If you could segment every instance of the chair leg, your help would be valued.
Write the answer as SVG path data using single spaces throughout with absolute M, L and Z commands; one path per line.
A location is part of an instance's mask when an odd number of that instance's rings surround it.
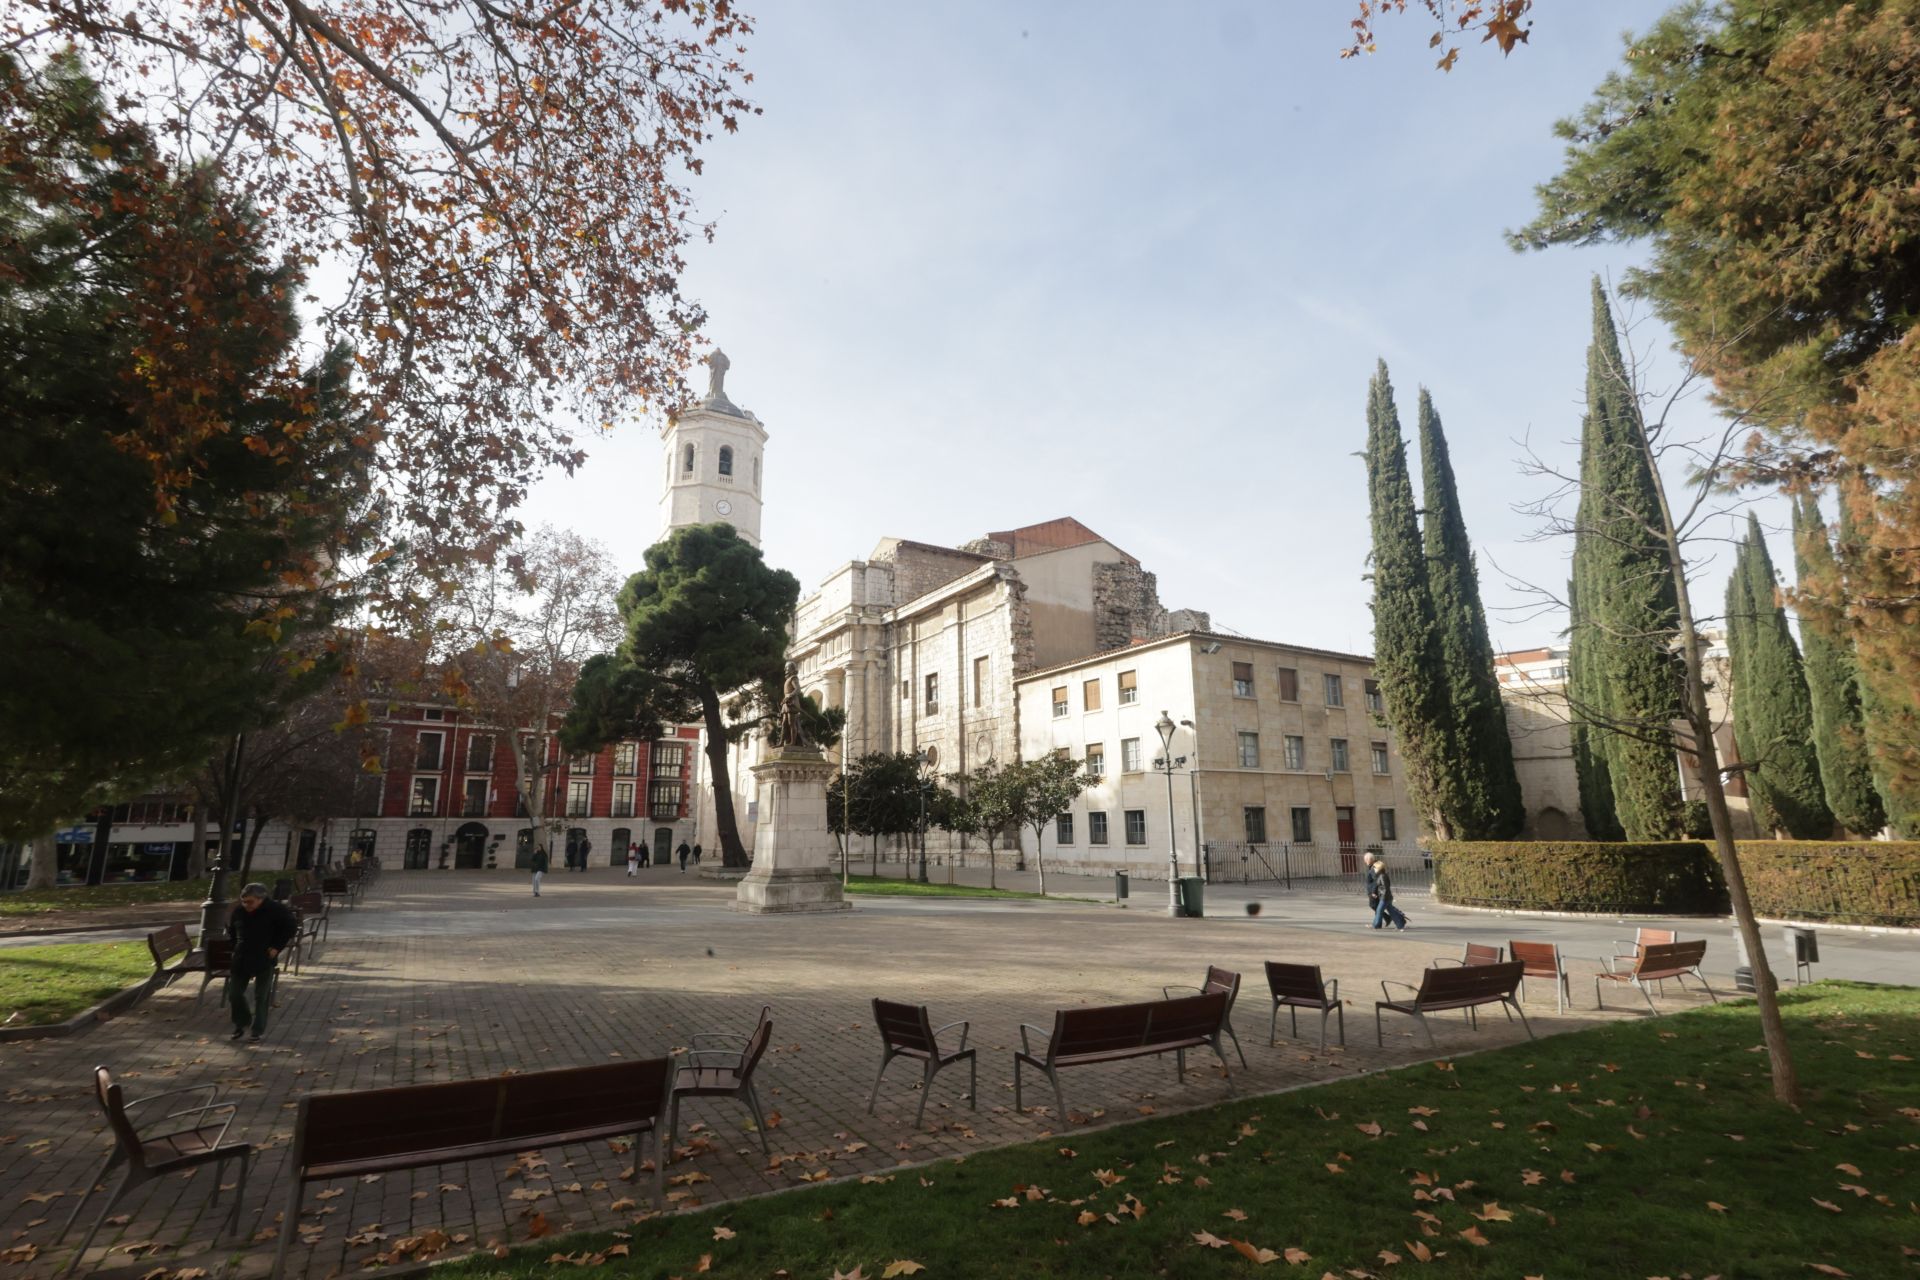
M 291 1182 L 284 1205 L 278 1243 L 269 1280 L 279 1280 L 284 1272 L 286 1258 L 292 1238 L 298 1233 L 298 1217 L 304 1185 L 297 1169 L 290 1171 Z
M 117 1164 L 120 1154 L 117 1144 L 109 1153 L 97 1172 L 88 1181 L 81 1195 L 77 1198 L 72 1210 L 60 1231 L 53 1239 L 56 1244 L 64 1239 L 78 1217 L 84 1205 L 93 1193 L 96 1186 Z
M 767 1128 L 762 1110 L 750 1080 L 745 1087 L 745 1099 L 756 1123 L 756 1131 L 760 1139 L 764 1155 L 770 1158 L 770 1146 L 766 1136 Z
M 1376 1007 L 1376 1034 L 1377 1046 L 1382 1047 L 1384 1046 L 1383 1032 L 1381 1024 L 1381 1011 Z
M 1064 1103 L 1064 1097 L 1058 1076 L 1057 1069 L 1049 1069 L 1048 1074 L 1054 1089 L 1056 1100 L 1058 1118 L 1063 1125 L 1067 1122 L 1067 1110 Z
M 1531 1030 L 1530 1024 L 1527 1020 L 1523 1010 L 1516 1003 L 1513 1007 L 1519 1014 L 1520 1021 L 1530 1040 L 1537 1038 Z
M 1014 1061 L 1014 1083 L 1016 1103 L 1015 1114 L 1019 1114 L 1023 1111 L 1022 1100 L 1022 1078 L 1021 1073 L 1022 1061 L 1017 1055 Z
M 933 1060 L 930 1056 L 923 1074 L 923 1083 L 921 1097 L 914 1122 L 916 1129 L 921 1125 L 936 1071 Z
M 1290 1022 L 1290 1033 L 1293 1038 L 1298 1038 L 1297 1017 L 1297 1008 L 1293 1006 L 1289 1006 Z
M 135 1180 L 135 1169 L 129 1168 L 122 1176 L 111 1192 L 69 1261 L 65 1272 L 70 1273 L 75 1269 L 116 1204 Z
M 1269 1044 L 1270 1048 L 1275 1046 L 1277 1042 L 1277 1018 L 1279 1007 L 1277 1002 L 1271 1007 Z
M 1232 1041 L 1244 1069 L 1247 1065 L 1243 1051 L 1237 1038 L 1237 1034 L 1229 1022 L 1224 1025 L 1225 1033 Z
M 1345 1047 L 1344 1020 L 1344 1002 L 1335 1005 L 1335 1011 L 1339 1026 L 1339 1039 L 1341 1046 Z M 1324 1048 L 1324 1026 L 1323 1028 L 1323 1050 Z
M 1218 1034 L 1211 1041 L 1213 1050 L 1221 1063 L 1230 1094 L 1235 1092 L 1229 1064 L 1224 1055 Z
M 670 1100 L 666 1150 L 662 1154 L 660 1163 L 663 1164 L 672 1159 L 672 1153 L 677 1146 L 678 1115 L 680 1099 L 675 1093 Z
M 1595 980 L 1596 996 L 1596 1009 L 1604 1009 L 1604 1002 L 1602 993 L 1603 989 L 1603 979 L 1597 976 Z
M 244 1189 L 247 1185 L 250 1166 L 250 1153 L 243 1152 L 238 1157 L 240 1168 L 226 1230 L 231 1235 L 238 1230 L 242 1205 L 244 1198 Z M 215 1178 L 215 1193 L 217 1196 L 219 1187 L 218 1176 Z M 222 1160 L 220 1168 L 224 1168 L 226 1162 Z M 216 1168 L 216 1175 L 221 1171 Z
M 1556 991 L 1556 1014 L 1564 1014 L 1566 1003 L 1570 1002 L 1570 983 L 1567 975 L 1562 973 L 1557 976 Z
M 969 1097 L 971 1109 L 978 1111 L 977 1075 L 977 1054 L 969 1058 L 970 1074 Z
M 1659 1011 L 1655 1005 L 1650 991 L 1645 983 L 1636 983 L 1636 985 L 1641 991 L 1648 1004 L 1649 1008 L 1656 1017 L 1661 1016 Z
M 893 1054 L 889 1052 L 883 1055 L 883 1059 L 876 1077 L 869 1102 L 868 1114 L 873 1114 L 877 1103 L 877 1097 L 884 1073 L 890 1063 Z
M 1176 1050 L 1176 1078 L 1178 1082 L 1184 1084 L 1184 1050 Z
M 662 1148 L 657 1123 L 651 1134 L 655 1154 L 654 1201 L 656 1208 L 664 1209 L 667 1203 L 665 1196 L 665 1175 L 666 1153 Z

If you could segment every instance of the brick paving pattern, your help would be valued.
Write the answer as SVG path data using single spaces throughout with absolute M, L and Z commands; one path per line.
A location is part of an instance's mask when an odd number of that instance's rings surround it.
M 1069 1119 L 1056 1117 L 1043 1079 L 1013 1112 L 1011 1059 L 1021 1021 L 1048 1027 L 1055 1007 L 1159 998 L 1161 985 L 1198 982 L 1210 962 L 1246 975 L 1234 1021 L 1251 1068 L 1232 1067 L 1241 1097 L 1428 1058 L 1411 1019 L 1389 1018 L 1385 1049 L 1374 1048 L 1370 1011 L 1382 978 L 1408 979 L 1455 944 L 1428 937 L 1297 928 L 1273 915 L 1186 921 L 1099 905 L 860 898 L 857 911 L 830 917 L 748 917 L 727 910 L 731 887 L 655 870 L 635 883 L 620 872 L 554 873 L 537 901 L 521 876 L 391 871 L 357 910 L 336 909 L 331 943 L 279 985 L 279 1004 L 263 1045 L 231 1044 L 217 985 L 198 1005 L 184 982 L 79 1038 L 1 1045 L 0 1240 L 15 1276 L 49 1275 L 65 1265 L 98 1200 L 59 1247 L 51 1239 L 109 1147 L 90 1093 L 90 1068 L 108 1064 L 131 1094 L 215 1082 L 238 1108 L 232 1134 L 262 1149 L 243 1195 L 241 1243 L 216 1238 L 226 1206 L 209 1204 L 211 1169 L 159 1181 L 124 1200 L 78 1270 L 139 1277 L 158 1269 L 207 1268 L 212 1276 L 264 1274 L 279 1232 L 294 1100 L 304 1093 L 450 1080 L 665 1054 L 703 1030 L 747 1031 L 763 1002 L 774 1006 L 774 1044 L 760 1076 L 775 1159 L 764 1159 L 742 1108 L 725 1101 L 686 1104 L 670 1209 L 983 1150 L 1061 1131 L 1213 1104 L 1230 1097 L 1209 1054 L 1192 1054 L 1183 1084 L 1169 1056 L 1065 1072 Z M 618 1226 L 652 1209 L 650 1178 L 622 1179 L 635 1157 L 603 1143 L 543 1151 L 544 1165 L 498 1158 L 308 1188 L 289 1264 L 290 1276 L 352 1275 L 401 1240 L 436 1228 L 456 1238 L 451 1253 L 527 1238 L 533 1212 L 557 1230 Z M 864 1111 L 880 1053 L 867 1002 L 876 995 L 931 1004 L 935 1023 L 969 1018 L 981 1058 L 979 1111 L 964 1102 L 965 1070 L 943 1073 L 918 1130 L 915 1064 L 895 1063 L 871 1118 Z M 1321 1053 L 1310 1038 L 1267 1047 L 1264 958 L 1318 962 L 1349 999 L 1348 1046 Z M 1515 1041 L 1523 1032 L 1496 1013 L 1471 1032 L 1463 1019 L 1437 1020 L 1443 1054 Z M 1528 1007 L 1540 1035 L 1634 1012 L 1594 1013 L 1589 996 L 1560 1018 L 1543 983 Z M 30 950 L 6 950 L 0 964 L 30 957 Z

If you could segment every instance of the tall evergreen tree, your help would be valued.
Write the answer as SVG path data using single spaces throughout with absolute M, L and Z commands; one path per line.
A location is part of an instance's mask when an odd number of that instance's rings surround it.
M 1887 582 L 1885 567 L 1873 568 L 1887 556 L 1862 533 L 1857 514 L 1865 504 L 1856 496 L 1841 501 L 1835 552 L 1842 565 L 1846 588 L 1849 629 L 1853 637 L 1862 698 L 1863 721 L 1876 788 L 1885 804 L 1888 823 L 1901 839 L 1920 839 L 1920 693 L 1907 683 L 1895 655 L 1887 647 L 1882 625 L 1863 608 L 1862 596 L 1875 594 L 1875 584 Z M 1850 487 L 1857 489 L 1863 482 L 1852 476 Z
M 1795 561 L 1805 670 L 1813 716 L 1813 740 L 1827 803 L 1837 821 L 1855 835 L 1872 835 L 1886 825 L 1886 808 L 1875 786 L 1864 730 L 1860 689 L 1850 636 L 1845 633 L 1843 611 L 1831 606 L 1841 598 L 1840 574 L 1823 517 L 1812 494 L 1802 493 L 1794 506 Z
M 1570 742 L 1583 821 L 1590 839 L 1616 841 L 1625 839 L 1614 805 L 1605 749 L 1599 737 L 1601 731 L 1582 711 L 1600 704 L 1603 687 L 1590 630 L 1583 621 L 1580 581 L 1582 564 L 1577 545 L 1573 578 L 1569 584 L 1569 630 L 1568 697 L 1570 705 Z
M 1682 715 L 1683 668 L 1674 647 L 1679 628 L 1677 596 L 1660 530 L 1662 524 L 1639 404 L 1622 355 L 1605 292 L 1596 277 L 1592 285 L 1593 339 L 1588 352 L 1587 407 L 1575 559 L 1584 572 L 1577 586 L 1582 596 L 1581 625 L 1593 656 L 1594 701 L 1582 710 L 1605 753 L 1616 812 L 1627 840 L 1673 840 L 1682 834 L 1682 801 L 1670 728 Z
M 1409 767 L 1408 794 L 1424 825 L 1441 839 L 1455 838 L 1451 815 L 1457 811 L 1445 765 L 1450 733 L 1439 641 L 1405 448 L 1386 364 L 1381 360 L 1369 386 L 1367 462 L 1372 536 L 1371 573 L 1373 592 L 1375 671 L 1388 717 Z
M 1728 588 L 1727 614 L 1732 672 L 1733 731 L 1742 759 L 1748 763 L 1749 792 L 1757 818 L 1767 827 L 1782 830 L 1794 839 L 1821 839 L 1832 835 L 1833 814 L 1826 804 L 1815 746 L 1812 706 L 1801 657 L 1780 604 L 1771 560 L 1756 516 L 1749 512 L 1748 533 L 1740 547 Z
M 1443 427 L 1425 388 L 1419 392 L 1417 428 L 1423 469 L 1425 553 L 1453 741 L 1444 765 L 1453 779 L 1448 789 L 1457 804 L 1453 825 L 1458 839 L 1503 840 L 1519 835 L 1525 824 L 1525 812 L 1500 692 L 1471 543 L 1468 536 Z

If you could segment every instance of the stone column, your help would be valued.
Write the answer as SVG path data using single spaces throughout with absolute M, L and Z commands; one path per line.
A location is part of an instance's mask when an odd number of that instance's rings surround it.
M 850 908 L 832 864 L 836 846 L 827 824 L 827 785 L 836 768 L 816 749 L 780 748 L 751 770 L 760 784 L 761 807 L 755 833 L 753 867 L 737 886 L 734 909 L 759 914 L 838 911 Z

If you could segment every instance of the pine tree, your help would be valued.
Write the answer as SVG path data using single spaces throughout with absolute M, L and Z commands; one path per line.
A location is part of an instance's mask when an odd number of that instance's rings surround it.
M 1580 710 L 1598 705 L 1603 695 L 1590 630 L 1583 621 L 1579 581 L 1582 562 L 1577 544 L 1574 560 L 1575 578 L 1569 582 L 1569 634 L 1568 695 L 1570 706 L 1570 741 L 1583 820 L 1590 839 L 1616 841 L 1625 839 L 1614 805 L 1605 749 L 1598 738 L 1601 731 Z
M 1518 836 L 1525 824 L 1525 812 L 1500 692 L 1471 543 L 1468 536 L 1443 427 L 1425 388 L 1419 392 L 1417 427 L 1423 468 L 1425 554 L 1453 742 L 1445 762 L 1457 806 L 1453 824 L 1458 839 L 1503 840 Z
M 1863 597 L 1874 598 L 1892 582 L 1884 554 L 1862 531 L 1858 512 L 1873 510 L 1873 501 L 1857 492 L 1865 486 L 1856 478 L 1843 488 L 1836 553 L 1845 574 L 1849 624 L 1853 634 L 1862 700 L 1863 720 L 1875 785 L 1885 805 L 1888 823 L 1900 839 L 1920 839 L 1920 693 L 1905 679 L 1898 644 L 1890 641 L 1889 619 L 1879 607 L 1863 607 Z M 1909 637 L 1915 628 L 1910 621 L 1905 625 Z
M 1592 648 L 1593 702 L 1584 711 L 1605 754 L 1616 813 L 1627 840 L 1673 840 L 1681 834 L 1682 801 L 1670 727 L 1682 714 L 1683 670 L 1673 646 L 1679 629 L 1677 597 L 1665 549 L 1655 531 L 1660 527 L 1659 506 L 1646 449 L 1644 421 L 1620 349 L 1605 293 L 1596 277 L 1593 283 L 1593 341 L 1588 354 L 1587 402 L 1576 560 L 1586 569 L 1579 583 L 1585 644 Z
M 1375 672 L 1389 720 L 1409 767 L 1408 794 L 1424 825 L 1439 839 L 1455 838 L 1451 816 L 1458 811 L 1445 767 L 1450 736 L 1439 642 L 1405 448 L 1387 369 L 1382 360 L 1369 386 L 1367 461 L 1371 518 Z
M 1740 546 L 1728 589 L 1729 650 L 1732 661 L 1732 713 L 1736 744 L 1749 769 L 1750 795 L 1756 815 L 1766 827 L 1784 830 L 1793 839 L 1823 839 L 1832 835 L 1833 817 L 1825 799 L 1815 746 L 1812 707 L 1801 657 L 1779 601 L 1772 563 L 1756 516 L 1750 511 L 1747 536 Z
M 1813 715 L 1813 735 L 1826 801 L 1836 820 L 1854 835 L 1874 835 L 1886 825 L 1885 806 L 1874 784 L 1863 727 L 1861 696 L 1851 641 L 1844 630 L 1844 617 L 1831 604 L 1841 597 L 1842 584 L 1824 520 L 1811 493 L 1798 496 L 1794 509 L 1795 562 L 1805 670 Z

